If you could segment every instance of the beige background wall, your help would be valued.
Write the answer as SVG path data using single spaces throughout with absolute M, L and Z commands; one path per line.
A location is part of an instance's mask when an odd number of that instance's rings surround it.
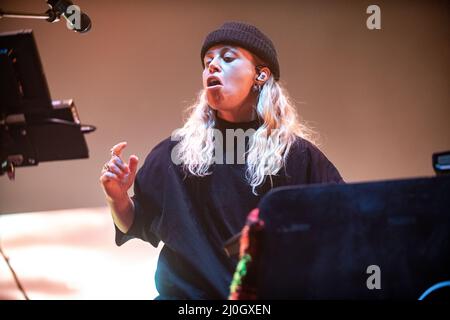
M 193 99 L 201 86 L 200 48 L 205 35 L 226 20 L 243 20 L 257 25 L 273 39 L 279 53 L 282 82 L 298 105 L 299 112 L 321 135 L 321 148 L 335 164 L 348 182 L 368 181 L 433 175 L 430 156 L 434 152 L 450 149 L 450 96 L 449 7 L 446 1 L 230 1 L 223 2 L 201 1 L 132 1 L 81 0 L 75 1 L 93 20 L 93 29 L 85 35 L 71 33 L 62 22 L 51 24 L 46 22 L 20 19 L 0 19 L 0 32 L 28 28 L 33 29 L 53 99 L 71 98 L 75 100 L 82 121 L 97 126 L 97 131 L 86 136 L 90 151 L 90 159 L 42 163 L 38 167 L 18 168 L 16 182 L 9 182 L 5 176 L 0 177 L 0 213 L 6 213 L 99 206 L 105 205 L 98 179 L 102 164 L 108 159 L 110 146 L 125 139 L 129 144 L 128 151 L 138 154 L 142 162 L 149 150 L 182 124 L 182 111 Z M 13 11 L 42 12 L 46 10 L 45 0 L 0 1 L 0 8 Z M 382 30 L 369 31 L 366 27 L 366 7 L 377 3 L 381 8 Z

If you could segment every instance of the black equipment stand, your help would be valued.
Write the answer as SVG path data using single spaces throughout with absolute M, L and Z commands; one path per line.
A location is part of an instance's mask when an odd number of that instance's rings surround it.
M 36 165 L 40 162 L 47 161 L 88 158 L 88 150 L 84 134 L 94 131 L 95 127 L 81 124 L 76 108 L 73 100 L 51 100 L 49 91 L 33 34 L 31 30 L 23 30 L 18 32 L 0 33 L 0 40 L 0 175 L 7 173 L 10 179 L 14 179 L 14 168 L 19 167 Z

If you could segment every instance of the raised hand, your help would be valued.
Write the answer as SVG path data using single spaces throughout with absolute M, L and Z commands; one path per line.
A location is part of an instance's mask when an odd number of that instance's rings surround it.
M 133 184 L 136 174 L 138 162 L 138 157 L 132 154 L 129 158 L 128 163 L 124 162 L 121 156 L 123 150 L 126 146 L 128 142 L 121 142 L 112 147 L 111 152 L 111 158 L 103 167 L 100 178 L 100 182 L 109 201 L 119 201 L 128 197 L 127 191 Z

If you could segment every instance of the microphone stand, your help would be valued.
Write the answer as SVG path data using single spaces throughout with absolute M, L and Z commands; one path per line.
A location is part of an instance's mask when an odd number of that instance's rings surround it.
M 59 13 L 52 9 L 48 9 L 45 13 L 42 14 L 28 13 L 6 12 L 1 9 L 0 10 L 0 19 L 3 18 L 21 18 L 36 19 L 45 20 L 52 23 L 60 20 L 60 13 Z

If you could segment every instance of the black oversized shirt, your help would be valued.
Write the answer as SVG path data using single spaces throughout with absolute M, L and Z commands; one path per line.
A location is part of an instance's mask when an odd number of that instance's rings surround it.
M 260 199 L 271 187 L 269 179 L 257 189 L 258 196 L 252 193 L 252 189 L 245 178 L 246 164 L 215 164 L 210 168 L 211 174 L 205 177 L 187 176 L 180 166 L 173 163 L 171 159 L 171 152 L 177 142 L 168 138 L 157 145 L 149 154 L 137 174 L 134 186 L 135 219 L 129 231 L 125 235 L 116 228 L 116 242 L 119 246 L 131 238 L 139 238 L 150 243 L 156 247 L 161 240 L 164 244 L 158 262 L 155 278 L 157 289 L 162 299 L 226 299 L 229 294 L 229 288 L 237 260 L 227 256 L 223 248 L 226 241 L 241 230 L 251 209 L 256 208 Z M 328 183 L 342 183 L 343 179 L 336 168 L 319 149 L 305 139 L 298 138 L 290 150 L 285 167 L 277 175 L 272 177 L 273 187 L 303 184 Z M 232 123 L 218 119 L 216 127 L 224 133 L 226 129 L 245 129 L 258 127 L 258 122 Z

